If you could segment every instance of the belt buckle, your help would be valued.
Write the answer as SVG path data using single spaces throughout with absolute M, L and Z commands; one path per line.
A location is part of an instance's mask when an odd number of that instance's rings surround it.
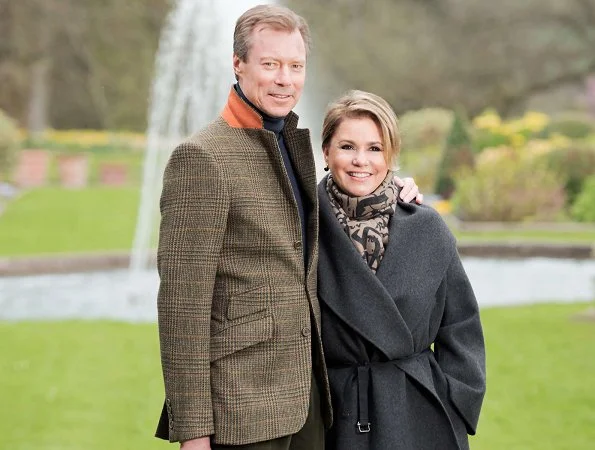
M 369 421 L 367 424 L 362 424 L 358 421 L 356 425 L 359 433 L 368 433 L 370 432 L 370 428 L 371 424 Z

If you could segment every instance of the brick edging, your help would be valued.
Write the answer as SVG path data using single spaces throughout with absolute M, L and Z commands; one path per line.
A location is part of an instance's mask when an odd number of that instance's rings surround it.
M 595 259 L 595 245 L 583 244 L 541 243 L 513 242 L 506 242 L 492 243 L 480 242 L 476 243 L 463 241 L 458 244 L 459 251 L 462 256 L 490 258 L 534 258 L 538 257 L 547 258 L 574 259 L 584 260 L 589 259 Z

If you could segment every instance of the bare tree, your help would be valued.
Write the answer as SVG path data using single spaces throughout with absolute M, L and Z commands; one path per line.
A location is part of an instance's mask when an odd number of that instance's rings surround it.
M 100 128 L 111 127 L 144 128 L 148 95 L 159 31 L 170 0 L 131 0 L 124 2 L 113 0 L 0 0 L 0 82 L 0 105 L 36 133 L 50 125 L 61 127 L 87 127 Z
M 595 68 L 595 3 L 591 0 L 500 0 L 496 2 L 473 0 L 412 0 L 363 2 L 354 0 L 328 0 L 323 3 L 306 0 L 287 2 L 308 17 L 315 36 L 315 63 L 320 72 L 314 83 L 324 85 L 324 93 L 355 87 L 369 89 L 388 98 L 396 109 L 400 111 L 430 105 L 453 107 L 460 104 L 473 114 L 491 105 L 505 114 L 520 110 L 531 97 L 567 84 L 580 84 Z

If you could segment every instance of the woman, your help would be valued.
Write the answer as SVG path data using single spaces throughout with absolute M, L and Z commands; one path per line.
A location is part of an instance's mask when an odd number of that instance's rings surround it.
M 329 173 L 318 186 L 320 209 L 319 297 L 322 311 L 322 336 L 332 393 L 335 421 L 327 436 L 327 449 L 332 450 L 368 449 L 379 450 L 406 449 L 469 449 L 467 434 L 475 433 L 485 389 L 485 363 L 484 344 L 477 303 L 457 253 L 455 239 L 437 213 L 430 208 L 400 201 L 390 168 L 396 161 L 400 147 L 396 116 L 388 104 L 376 95 L 353 90 L 330 106 L 323 123 L 323 151 Z

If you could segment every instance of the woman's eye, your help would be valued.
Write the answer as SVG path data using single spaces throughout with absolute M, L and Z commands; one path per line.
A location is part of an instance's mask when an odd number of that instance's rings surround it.
M 352 150 L 353 148 L 353 146 L 348 144 L 343 144 L 340 148 L 344 150 Z
M 382 152 L 382 149 L 380 147 L 374 146 L 370 148 L 371 151 L 378 152 Z

